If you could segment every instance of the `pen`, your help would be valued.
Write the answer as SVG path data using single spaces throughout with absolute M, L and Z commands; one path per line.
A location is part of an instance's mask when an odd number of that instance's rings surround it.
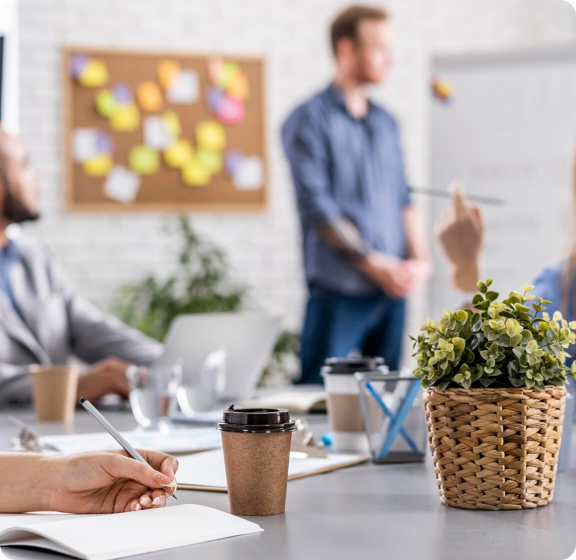
M 438 189 L 414 187 L 410 186 L 408 191 L 418 194 L 425 194 L 442 197 L 448 198 L 452 197 L 452 193 L 448 191 Z M 466 195 L 466 198 L 472 202 L 476 202 L 484 204 L 501 206 L 507 203 L 502 199 L 497 198 L 478 195 Z
M 148 465 L 149 464 L 138 452 L 109 422 L 85 397 L 80 398 L 80 403 L 87 412 L 100 423 L 101 426 L 111 435 L 132 458 L 140 462 Z M 171 496 L 176 499 L 178 498 L 173 494 Z

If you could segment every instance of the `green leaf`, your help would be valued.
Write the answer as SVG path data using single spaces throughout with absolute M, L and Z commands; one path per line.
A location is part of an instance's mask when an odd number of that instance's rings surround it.
M 485 296 L 488 300 L 492 302 L 496 300 L 497 299 L 499 294 L 496 292 L 492 291 L 488 291 L 485 295 Z
M 482 323 L 482 318 L 480 314 L 475 312 L 472 317 L 471 322 L 471 328 L 472 332 L 477 332 L 481 329 Z
M 475 306 L 480 303 L 484 301 L 484 299 L 482 295 L 480 294 L 475 294 L 472 299 L 472 305 Z
M 477 285 L 478 290 L 482 293 L 486 293 L 487 289 L 487 287 L 485 283 L 480 281 Z

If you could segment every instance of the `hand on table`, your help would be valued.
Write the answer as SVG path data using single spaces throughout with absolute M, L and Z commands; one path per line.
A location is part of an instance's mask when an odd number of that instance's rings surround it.
M 83 374 L 79 376 L 77 396 L 87 398 L 88 400 L 95 401 L 110 393 L 115 393 L 126 399 L 130 390 L 126 372 L 130 364 L 116 358 L 108 358 L 95 364 Z
M 53 458 L 46 479 L 51 488 L 50 510 L 74 513 L 114 513 L 164 507 L 167 499 L 176 489 L 175 473 L 178 467 L 178 461 L 172 456 L 157 452 L 139 450 L 140 454 L 151 465 L 146 465 L 127 456 L 124 451 L 83 453 L 64 457 Z
M 481 213 L 478 207 L 471 204 L 467 201 L 460 183 L 454 183 L 452 204 L 441 217 L 437 224 L 437 236 L 451 266 L 452 279 L 455 287 L 467 291 L 475 291 L 480 274 L 480 265 L 485 228 Z

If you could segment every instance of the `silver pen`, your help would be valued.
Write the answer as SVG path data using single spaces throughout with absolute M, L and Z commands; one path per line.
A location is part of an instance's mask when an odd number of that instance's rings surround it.
M 128 454 L 129 456 L 138 461 L 147 465 L 150 465 L 129 442 L 121 435 L 99 411 L 94 407 L 90 401 L 83 397 L 80 399 L 80 403 L 87 412 L 100 423 L 100 424 L 118 443 Z M 177 500 L 175 494 L 170 495 Z

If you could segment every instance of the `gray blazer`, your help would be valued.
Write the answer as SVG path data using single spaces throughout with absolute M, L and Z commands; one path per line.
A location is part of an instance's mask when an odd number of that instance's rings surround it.
M 54 254 L 39 240 L 27 236 L 15 240 L 21 259 L 10 268 L 10 281 L 15 300 L 21 313 L 21 318 L 4 292 L 0 289 L 0 404 L 13 401 L 26 401 L 31 399 L 31 387 L 28 369 L 31 364 L 65 364 L 72 355 L 89 364 L 112 356 L 140 365 L 150 365 L 161 356 L 163 349 L 162 345 L 127 326 L 114 317 L 103 313 L 88 301 L 77 294 L 72 284 L 66 277 Z

